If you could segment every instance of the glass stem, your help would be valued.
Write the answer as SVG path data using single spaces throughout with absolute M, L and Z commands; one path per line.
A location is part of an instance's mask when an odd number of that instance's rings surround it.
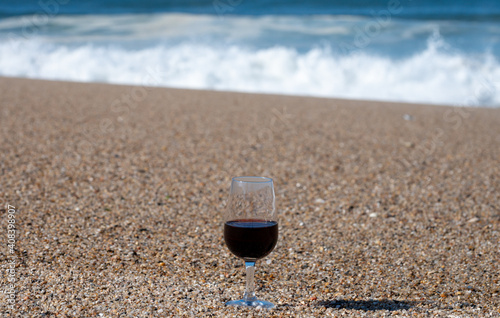
M 255 261 L 245 261 L 246 271 L 246 287 L 245 292 L 243 298 L 244 301 L 252 301 L 256 300 L 254 282 L 255 265 Z

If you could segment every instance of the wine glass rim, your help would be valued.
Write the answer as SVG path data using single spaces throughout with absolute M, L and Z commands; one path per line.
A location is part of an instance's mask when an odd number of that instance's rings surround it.
M 262 183 L 273 182 L 273 180 L 272 178 L 257 176 L 240 176 L 238 177 L 233 177 L 232 180 L 234 182 L 239 182 L 258 183 Z

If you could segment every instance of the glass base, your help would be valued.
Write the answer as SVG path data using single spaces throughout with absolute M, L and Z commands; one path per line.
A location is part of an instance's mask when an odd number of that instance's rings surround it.
M 238 300 L 230 301 L 225 303 L 226 306 L 250 307 L 255 307 L 264 308 L 268 309 L 275 308 L 275 305 L 273 303 L 261 300 L 256 299 L 252 299 L 248 300 L 242 299 L 243 300 Z

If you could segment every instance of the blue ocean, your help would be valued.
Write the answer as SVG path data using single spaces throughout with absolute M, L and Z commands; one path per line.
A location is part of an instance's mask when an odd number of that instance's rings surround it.
M 348 0 L 334 1 L 258 0 L 172 0 L 168 1 L 152 0 L 17 0 L 0 2 L 0 76 L 33 78 L 247 92 L 393 101 L 466 106 L 500 107 L 500 0 Z

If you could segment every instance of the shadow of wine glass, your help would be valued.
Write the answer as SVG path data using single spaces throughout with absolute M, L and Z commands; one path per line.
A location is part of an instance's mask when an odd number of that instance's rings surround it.
M 412 301 L 383 300 L 350 300 L 339 299 L 335 300 L 319 301 L 316 305 L 328 308 L 345 309 L 357 310 L 370 311 L 385 310 L 390 311 L 403 310 L 407 310 L 414 306 L 416 302 Z

